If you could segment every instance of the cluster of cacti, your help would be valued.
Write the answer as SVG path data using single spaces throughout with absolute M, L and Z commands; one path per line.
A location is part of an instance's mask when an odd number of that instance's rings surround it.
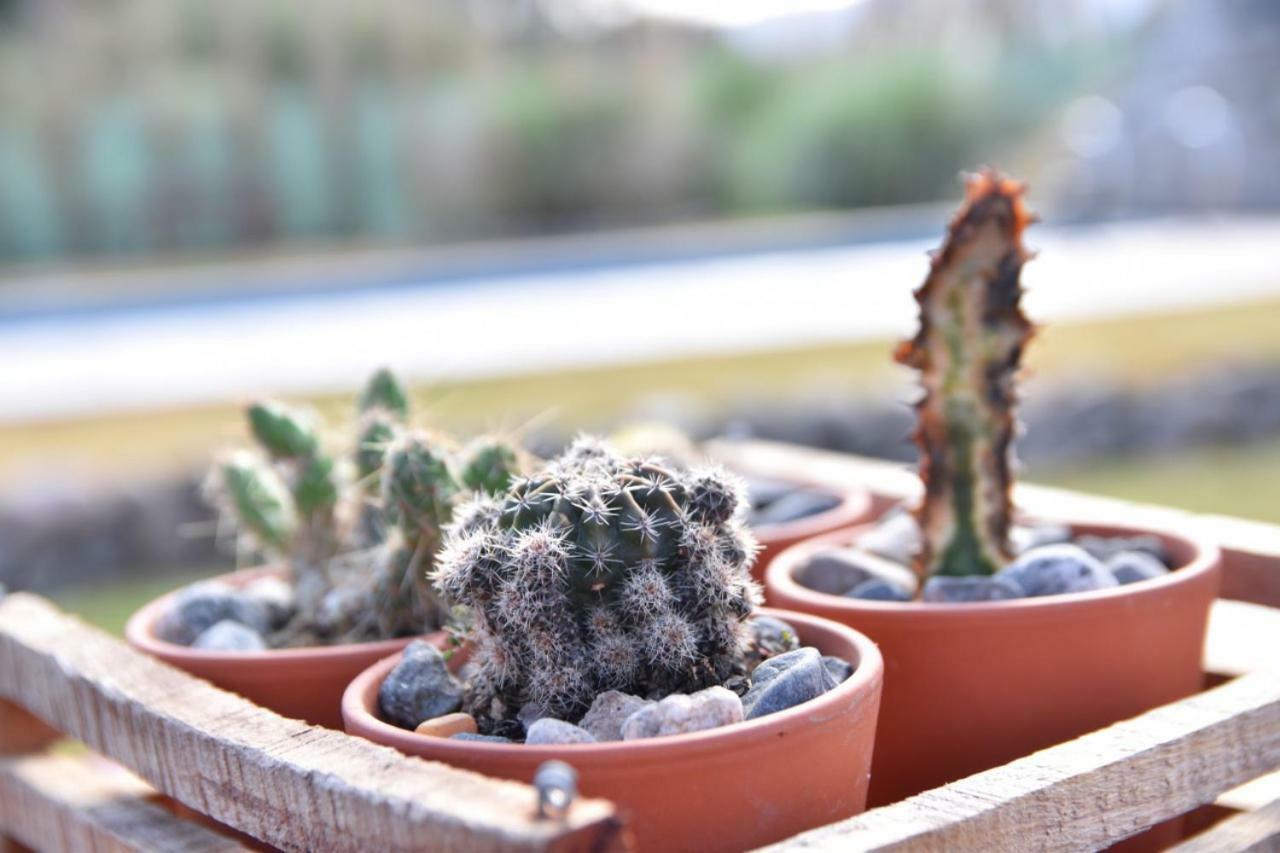
M 952 221 L 942 248 L 933 256 L 930 274 L 915 294 L 921 317 L 916 337 L 902 344 L 895 358 L 919 371 L 924 394 L 917 406 L 916 440 L 921 451 L 920 472 L 926 492 L 916 514 L 924 537 L 915 570 L 922 576 L 992 574 L 1012 558 L 1009 539 L 1017 374 L 1033 327 L 1021 310 L 1020 270 L 1029 256 L 1021 241 L 1022 231 L 1034 219 L 1022 203 L 1023 186 L 989 170 L 968 179 L 965 203 Z
M 760 597 L 748 571 L 757 549 L 740 518 L 744 500 L 738 482 L 719 470 L 676 472 L 650 460 L 622 458 L 594 440 L 581 438 L 541 473 L 515 481 L 498 499 L 476 502 L 460 515 L 439 558 L 436 582 L 446 597 L 472 609 L 475 670 L 467 707 L 483 721 L 510 718 L 523 708 L 569 720 L 579 717 L 599 692 L 611 689 L 652 696 L 695 691 L 741 674 L 747 638 L 744 621 Z
M 318 420 L 308 412 L 273 402 L 255 403 L 246 412 L 255 449 L 232 451 L 216 464 L 206 484 L 209 496 L 234 521 L 243 543 L 270 558 L 286 561 L 292 575 L 298 614 L 278 643 L 319 638 L 349 641 L 424 632 L 441 624 L 447 611 L 425 578 L 458 502 L 473 491 L 486 494 L 502 490 L 519 471 L 522 460 L 517 449 L 501 438 L 481 439 L 458 455 L 449 441 L 409 427 L 407 394 L 389 371 L 380 370 L 370 379 L 359 398 L 359 419 L 350 464 L 341 465 L 323 449 Z

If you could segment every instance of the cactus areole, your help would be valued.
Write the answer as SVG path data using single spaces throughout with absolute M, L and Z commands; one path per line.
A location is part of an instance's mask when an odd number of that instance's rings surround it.
M 1015 431 L 1016 381 L 1024 349 L 1035 328 L 1021 311 L 1020 271 L 1030 256 L 1022 244 L 1022 231 L 1034 218 L 1021 199 L 1025 187 L 989 169 L 969 178 L 965 203 L 951 222 L 942 248 L 933 255 L 930 274 L 915 294 L 920 318 L 917 336 L 899 346 L 895 359 L 919 371 L 924 396 L 917 405 L 916 441 L 921 451 L 920 473 L 926 491 L 916 514 L 924 537 L 915 568 L 920 576 L 993 574 L 1012 558 L 1009 536 L 1011 521 L 1012 447 Z
M 675 472 L 654 461 L 622 458 L 590 439 L 581 439 L 541 474 L 515 481 L 497 500 L 463 513 L 439 560 L 438 585 L 445 596 L 472 609 L 476 664 L 469 709 L 483 720 L 509 718 L 525 707 L 564 719 L 577 719 L 600 691 L 613 689 L 653 696 L 699 690 L 741 674 L 746 641 L 744 621 L 760 598 L 748 571 L 756 546 L 740 519 L 744 503 L 739 484 L 720 471 Z

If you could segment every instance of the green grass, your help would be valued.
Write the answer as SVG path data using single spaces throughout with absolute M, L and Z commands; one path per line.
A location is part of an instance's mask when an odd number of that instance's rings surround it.
M 1147 458 L 1100 460 L 1078 470 L 1029 474 L 1029 479 L 1066 488 L 1136 501 L 1173 506 L 1197 512 L 1230 515 L 1280 524 L 1280 438 L 1269 442 L 1255 445 L 1182 451 L 1175 455 Z

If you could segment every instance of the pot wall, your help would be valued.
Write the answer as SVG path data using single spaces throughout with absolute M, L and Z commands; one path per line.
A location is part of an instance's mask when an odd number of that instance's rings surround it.
M 831 509 L 789 522 L 751 526 L 752 531 L 760 545 L 761 549 L 752 568 L 752 577 L 763 585 L 768 566 L 778 554 L 795 544 L 816 537 L 862 524 L 874 518 L 878 513 L 872 497 L 865 491 L 849 491 L 841 493 L 841 502 Z M 812 486 L 816 489 L 831 491 L 830 487 Z
M 990 603 L 944 605 L 918 603 L 862 602 L 808 590 L 795 582 L 793 573 L 817 547 L 852 542 L 857 533 L 843 532 L 792 548 L 780 555 L 768 571 L 767 594 L 770 604 L 830 618 L 862 631 L 878 644 L 885 658 L 886 680 L 869 803 L 883 805 L 1034 752 L 1197 692 L 1202 686 L 1201 661 L 1209 608 L 1219 586 L 1220 560 L 1217 549 L 1177 535 L 1157 532 L 1180 568 L 1159 579 L 1104 591 Z M 1126 535 L 1153 532 L 1116 526 L 1076 525 L 1079 534 Z
M 155 626 L 176 595 L 177 590 L 150 602 L 132 616 L 126 625 L 125 636 L 131 645 L 165 662 L 285 716 L 336 729 L 342 728 L 341 697 L 346 685 L 361 671 L 374 662 L 401 649 L 415 638 L 410 637 L 377 642 L 250 652 L 220 652 L 195 649 L 167 642 L 156 637 Z M 267 567 L 240 571 L 221 576 L 217 580 L 239 587 L 263 576 L 283 576 L 283 568 Z
M 882 659 L 866 637 L 824 620 L 789 613 L 762 610 L 792 623 L 805 643 L 857 663 L 856 673 L 835 689 L 805 705 L 742 724 L 711 731 L 639 741 L 572 746 L 535 746 L 474 743 L 421 736 L 380 721 L 376 712 L 377 689 L 399 657 L 387 658 L 359 675 L 342 699 L 347 731 L 415 755 L 490 775 L 530 782 L 541 763 L 554 758 L 568 762 L 578 770 L 582 795 L 607 798 L 621 805 L 640 850 L 729 851 L 747 849 L 856 814 L 864 809 L 882 678 Z

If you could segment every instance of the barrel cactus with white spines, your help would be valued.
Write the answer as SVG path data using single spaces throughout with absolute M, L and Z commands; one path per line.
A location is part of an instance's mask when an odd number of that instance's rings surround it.
M 515 481 L 495 502 L 471 509 L 453 531 L 439 559 L 436 583 L 445 596 L 472 609 L 475 671 L 471 681 L 470 710 L 482 719 L 502 720 L 525 708 L 564 719 L 579 718 L 599 692 L 612 689 L 649 696 L 695 691 L 743 674 L 748 637 L 745 621 L 760 598 L 748 571 L 757 547 L 740 519 L 745 503 L 737 480 L 718 470 L 687 472 L 668 469 L 656 460 L 625 459 L 592 439 L 580 439 L 541 473 Z

